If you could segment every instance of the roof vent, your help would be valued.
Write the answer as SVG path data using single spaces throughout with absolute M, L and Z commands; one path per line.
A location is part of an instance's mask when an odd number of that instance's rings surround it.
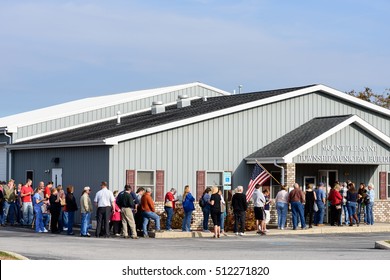
M 205 103 L 207 100 L 207 96 L 203 96 L 202 99 Z
M 165 106 L 164 106 L 162 101 L 153 101 L 151 109 L 153 115 L 156 114 L 157 114 L 165 112 Z
M 187 95 L 179 95 L 178 98 L 179 98 L 177 104 L 177 108 L 181 108 L 186 107 L 191 105 L 191 102 Z
M 117 125 L 120 125 L 121 123 L 121 112 L 119 111 L 117 111 Z

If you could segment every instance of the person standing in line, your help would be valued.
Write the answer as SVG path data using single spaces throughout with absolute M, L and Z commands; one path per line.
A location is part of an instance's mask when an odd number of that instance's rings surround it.
M 364 183 L 360 183 L 358 191 L 357 209 L 357 214 L 359 221 L 360 224 L 361 220 L 361 213 L 363 212 L 364 204 L 363 202 L 367 194 L 367 192 L 366 187 Z M 364 222 L 366 222 L 366 218 L 364 215 Z
M 329 194 L 328 199 L 331 204 L 331 217 L 330 222 L 331 220 L 331 226 L 335 226 L 336 223 L 337 225 L 338 226 L 342 226 L 341 220 L 340 219 L 342 208 L 342 197 L 339 191 L 340 190 L 340 186 L 337 182 Z
M 67 209 L 68 215 L 68 224 L 67 235 L 74 235 L 73 229 L 74 221 L 74 215 L 78 208 L 75 197 L 74 196 L 74 186 L 70 185 L 67 187 L 66 202 Z
M 270 205 L 271 201 L 270 197 L 270 193 L 269 189 L 265 189 L 264 188 L 263 193 L 265 199 L 264 210 L 265 217 L 264 218 L 265 222 L 265 226 L 264 231 L 267 232 L 268 232 L 267 228 L 266 227 L 270 220 Z
M 58 195 L 61 205 L 61 210 L 59 218 L 59 230 L 60 232 L 65 231 L 67 231 L 68 227 L 68 213 L 66 207 L 66 195 L 63 189 L 62 185 L 58 185 L 56 189 L 57 189 L 58 193 L 57 195 Z
M 349 224 L 349 215 L 347 205 L 347 200 L 346 198 L 348 190 L 348 187 L 351 182 L 349 179 L 348 181 L 343 183 L 341 186 L 340 191 L 341 196 L 342 194 L 342 213 L 340 217 L 340 221 L 342 222 L 342 215 L 344 212 L 344 221 L 343 223 L 347 225 Z
M 58 220 L 59 222 L 59 218 L 61 211 L 61 205 L 60 200 L 58 194 L 58 192 L 56 188 L 52 188 L 51 190 L 51 194 L 49 198 L 50 207 L 51 219 L 51 223 L 50 230 L 51 228 L 51 233 L 57 234 L 60 233 L 59 225 Z
M 314 225 L 317 226 L 323 226 L 324 216 L 325 210 L 326 196 L 324 188 L 324 183 L 320 182 L 315 191 L 316 197 L 316 202 L 318 207 L 318 211 L 314 213 Z
M 371 183 L 368 184 L 368 189 L 367 193 L 368 201 L 366 200 L 367 225 L 373 225 L 374 223 L 374 218 L 373 211 L 375 196 L 374 185 Z
M 291 205 L 292 214 L 293 226 L 293 230 L 297 230 L 298 225 L 300 219 L 302 229 L 307 229 L 305 221 L 303 204 L 305 203 L 305 199 L 302 191 L 298 183 L 294 183 L 294 188 L 289 194 L 289 202 Z
M 203 203 L 202 211 L 203 213 L 203 232 L 205 232 L 209 233 L 210 231 L 208 227 L 209 223 L 209 219 L 211 207 L 210 205 L 211 189 L 210 187 L 207 187 L 203 193 L 201 199 Z
M 284 229 L 286 225 L 288 208 L 288 195 L 287 188 L 285 185 L 281 186 L 281 189 L 277 194 L 275 199 L 277 212 L 278 216 L 278 229 L 284 230 Z
M 223 196 L 223 192 L 222 189 L 219 189 L 219 192 L 218 192 L 221 197 L 221 219 L 220 224 L 221 224 L 220 228 L 221 232 L 222 235 L 227 236 L 226 231 L 225 233 L 224 227 L 226 215 L 226 203 Z
M 265 202 L 265 198 L 262 192 L 260 191 L 261 185 L 257 184 L 259 185 L 256 185 L 252 197 L 254 205 L 254 211 L 256 222 L 256 226 L 257 234 L 266 235 L 265 217 L 264 208 Z
M 114 209 L 110 217 L 110 232 L 112 227 L 113 229 L 113 235 L 119 237 L 121 232 L 121 219 L 122 221 L 121 214 L 121 210 L 119 206 L 118 206 L 116 202 L 112 209 Z M 118 190 L 115 190 L 113 193 L 115 200 L 117 200 L 118 194 Z
M 117 197 L 117 203 L 121 210 L 122 232 L 125 239 L 128 239 L 129 237 L 128 231 L 128 227 L 130 227 L 131 234 L 131 238 L 134 239 L 138 239 L 136 226 L 133 214 L 133 211 L 135 207 L 135 203 L 132 195 L 131 194 L 131 186 L 129 185 L 125 185 L 124 191 L 122 195 Z
M 160 216 L 155 213 L 155 205 L 151 195 L 153 193 L 152 192 L 151 188 L 146 188 L 145 193 L 142 197 L 141 200 L 141 205 L 143 213 L 142 212 L 143 218 L 143 234 L 145 238 L 149 238 L 149 236 L 147 226 L 149 222 L 150 218 L 151 219 L 155 222 L 155 226 L 156 232 L 162 232 L 161 228 L 160 227 Z
M 359 221 L 356 212 L 357 202 L 358 194 L 355 188 L 355 187 L 354 183 L 350 183 L 349 186 L 347 193 L 347 198 L 346 196 L 347 202 L 347 206 L 349 214 L 349 226 L 353 226 L 353 219 L 354 219 L 357 226 L 359 226 Z
M 166 230 L 168 231 L 172 231 L 172 226 L 171 228 L 172 220 L 175 208 L 175 202 L 177 201 L 175 198 L 176 190 L 175 188 L 171 188 L 169 192 L 166 193 L 165 198 L 165 202 L 164 209 L 167 215 L 166 226 Z
M 17 212 L 18 210 L 16 204 L 17 196 L 15 188 L 15 184 L 13 179 L 8 180 L 8 184 L 3 187 L 4 203 L 4 225 L 8 217 L 8 219 L 10 224 L 13 226 L 17 220 Z
M 23 225 L 23 215 L 22 206 L 23 204 L 21 196 L 21 190 L 23 186 L 23 184 L 22 183 L 18 183 L 16 190 L 16 200 L 17 220 L 15 221 L 21 225 Z
M 81 223 L 80 234 L 81 237 L 90 237 L 90 235 L 88 231 L 91 227 L 90 224 L 91 217 L 93 209 L 92 203 L 90 198 L 90 194 L 91 190 L 89 186 L 85 186 L 87 187 L 84 187 L 83 192 L 80 198 L 81 219 Z
M 305 194 L 305 204 L 304 209 L 305 207 L 305 221 L 308 215 L 309 216 L 308 220 L 309 224 L 309 228 L 312 228 L 312 224 L 314 209 L 314 204 L 317 199 L 316 197 L 316 193 L 313 190 L 313 186 L 312 184 L 308 184 Z
M 195 199 L 192 195 L 190 191 L 190 186 L 186 185 L 183 192 L 182 204 L 184 212 L 184 216 L 182 224 L 182 231 L 185 232 L 190 232 L 191 230 L 191 223 L 192 213 L 195 209 L 194 203 Z
M 246 211 L 248 206 L 245 193 L 244 195 L 243 192 L 243 186 L 238 186 L 235 193 L 232 197 L 232 205 L 235 223 L 234 224 L 234 231 L 236 235 L 244 235 L 245 233 Z
M 95 205 L 97 208 L 97 218 L 96 237 L 99 238 L 101 233 L 102 227 L 103 225 L 105 231 L 104 236 L 106 238 L 110 237 L 109 226 L 109 222 L 110 216 L 113 211 L 115 204 L 115 199 L 112 192 L 108 188 L 107 182 L 101 182 L 101 190 L 97 192 L 94 199 Z
M 5 226 L 5 224 L 3 224 L 3 220 L 7 219 L 5 218 L 4 217 L 4 213 L 3 208 L 4 210 L 4 190 L 0 182 L 0 226 Z
M 218 193 L 218 187 L 214 186 L 212 188 L 212 194 L 210 198 L 210 211 L 212 219 L 214 226 L 214 238 L 220 238 L 220 230 L 221 210 L 221 198 L 219 194 Z
M 31 226 L 33 221 L 33 213 L 32 196 L 34 192 L 33 188 L 31 187 L 32 183 L 32 179 L 28 179 L 25 185 L 22 187 L 20 197 L 21 195 L 22 203 L 23 221 L 23 225 L 26 226 Z
M 33 202 L 34 206 L 33 206 L 35 214 L 35 231 L 41 233 L 45 232 L 44 233 L 48 232 L 46 228 L 44 227 L 42 211 L 42 205 L 47 202 L 48 198 L 43 198 L 43 194 L 44 186 L 39 186 L 33 196 Z
M 137 232 L 143 234 L 143 219 L 142 214 L 141 199 L 145 192 L 145 190 L 143 187 L 139 187 L 136 192 L 135 200 L 134 198 L 133 198 L 135 205 L 135 207 L 133 213 L 135 221 Z

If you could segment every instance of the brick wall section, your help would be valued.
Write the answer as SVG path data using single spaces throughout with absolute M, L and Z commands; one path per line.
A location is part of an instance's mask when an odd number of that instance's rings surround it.
M 285 183 L 288 187 L 292 187 L 295 182 L 296 174 L 296 168 L 295 163 L 287 163 L 285 167 L 286 172 L 285 173 Z
M 374 204 L 374 221 L 380 223 L 390 223 L 390 200 L 376 200 Z M 203 216 L 202 210 L 198 203 L 195 203 L 195 210 L 193 213 L 193 217 L 191 226 L 191 230 L 202 230 L 202 226 Z M 271 205 L 271 219 L 269 223 L 271 225 L 277 225 L 277 213 L 275 205 Z M 156 202 L 155 204 L 156 212 L 164 212 L 164 207 L 163 202 Z M 287 218 L 287 226 L 292 227 L 291 211 L 289 211 Z M 212 229 L 213 225 L 210 216 L 209 223 L 209 229 Z M 181 204 L 177 204 L 178 207 L 181 207 Z M 166 225 L 161 225 L 163 229 Z M 362 218 L 363 220 L 363 215 Z

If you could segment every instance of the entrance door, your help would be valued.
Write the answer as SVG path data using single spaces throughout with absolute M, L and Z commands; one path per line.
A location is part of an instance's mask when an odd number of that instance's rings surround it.
M 328 193 L 330 189 L 331 186 L 334 186 L 335 182 L 338 181 L 338 171 L 336 170 L 319 170 L 319 182 L 320 182 L 324 183 L 325 187 L 326 197 L 328 197 Z M 328 203 L 326 203 L 325 215 L 324 219 L 328 224 L 328 220 L 329 214 L 328 216 L 329 211 L 328 207 Z
M 338 181 L 338 171 L 336 170 L 319 170 L 319 182 L 323 182 L 328 188 L 328 186 L 330 187 L 334 186 L 335 182 Z
M 56 187 L 59 185 L 62 185 L 62 168 L 53 168 L 52 171 L 52 178 L 53 186 Z

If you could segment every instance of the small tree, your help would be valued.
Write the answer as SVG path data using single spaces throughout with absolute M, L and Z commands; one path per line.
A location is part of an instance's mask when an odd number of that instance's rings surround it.
M 384 93 L 382 94 L 377 94 L 373 92 L 371 88 L 367 87 L 362 91 L 358 92 L 354 90 L 347 92 L 347 94 L 354 96 L 358 98 L 372 103 L 390 110 L 390 89 L 386 89 Z

